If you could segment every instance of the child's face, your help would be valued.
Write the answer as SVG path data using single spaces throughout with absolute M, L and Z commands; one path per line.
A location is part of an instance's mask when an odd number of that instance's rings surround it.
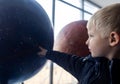
M 101 32 L 97 30 L 96 29 L 94 25 L 90 28 L 89 29 L 89 25 L 87 29 L 88 31 L 88 35 L 89 37 L 87 41 L 86 40 L 86 44 L 87 44 L 92 56 L 94 57 L 107 56 L 109 53 L 110 48 L 109 50 L 110 46 L 109 45 L 109 39 L 107 38 L 105 38 L 101 36 Z

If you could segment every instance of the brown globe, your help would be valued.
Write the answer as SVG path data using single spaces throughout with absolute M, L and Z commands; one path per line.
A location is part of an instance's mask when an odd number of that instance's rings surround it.
M 80 21 L 75 21 L 68 24 L 64 27 L 63 28 L 58 34 L 54 43 L 54 50 L 61 51 L 59 52 L 64 52 L 70 54 L 74 54 L 80 56 L 86 56 L 90 53 L 86 44 L 85 43 L 88 38 L 87 30 L 86 26 L 87 22 L 86 20 L 78 20 Z

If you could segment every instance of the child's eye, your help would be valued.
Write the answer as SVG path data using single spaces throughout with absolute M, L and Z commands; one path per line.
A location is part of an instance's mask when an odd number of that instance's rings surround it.
M 93 35 L 89 35 L 89 37 L 93 37 Z

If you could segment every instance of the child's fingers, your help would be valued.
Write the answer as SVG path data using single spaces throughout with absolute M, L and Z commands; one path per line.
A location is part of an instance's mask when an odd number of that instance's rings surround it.
M 38 53 L 38 55 L 42 56 L 40 55 L 46 55 L 47 50 L 40 46 L 39 45 L 40 51 Z

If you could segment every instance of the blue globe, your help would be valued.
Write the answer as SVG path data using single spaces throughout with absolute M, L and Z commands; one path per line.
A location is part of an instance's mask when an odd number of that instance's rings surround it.
M 45 64 L 47 59 L 45 57 L 41 57 L 37 54 L 40 50 L 39 51 L 39 46 L 41 46 L 49 50 L 53 48 L 53 31 L 51 23 L 47 14 L 40 4 L 39 4 L 34 0 L 0 0 L 0 82 L 3 84 L 11 84 L 21 82 L 31 77 L 41 70 L 41 69 L 44 65 Z

